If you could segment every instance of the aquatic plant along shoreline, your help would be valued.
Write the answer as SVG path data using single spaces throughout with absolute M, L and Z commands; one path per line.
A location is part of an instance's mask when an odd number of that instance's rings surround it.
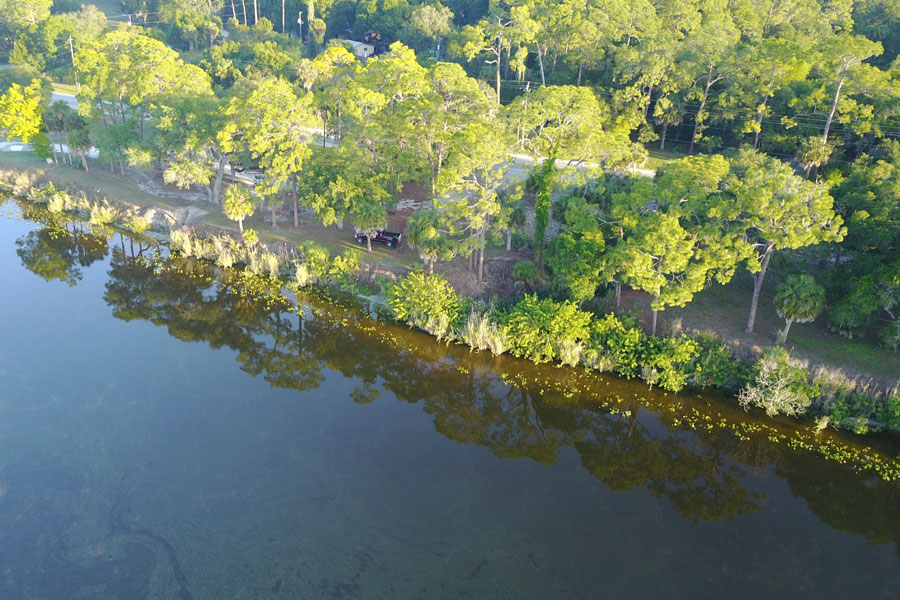
M 745 409 L 762 408 L 771 416 L 785 414 L 796 417 L 809 413 L 817 416 L 816 428 L 836 427 L 860 434 L 881 430 L 900 434 L 900 389 L 877 389 L 824 366 L 811 372 L 778 348 L 766 352 L 752 365 L 737 357 L 728 345 L 716 337 L 679 335 L 662 338 L 645 334 L 635 318 L 613 314 L 597 315 L 581 310 L 571 301 L 560 302 L 531 295 L 490 304 L 459 296 L 443 278 L 415 271 L 404 277 L 388 272 L 390 278 L 361 281 L 359 255 L 351 251 L 333 257 L 328 250 L 310 241 L 296 248 L 278 247 L 273 251 L 249 228 L 239 240 L 226 233 L 202 232 L 178 223 L 190 217 L 107 199 L 89 200 L 83 192 L 73 193 L 49 183 L 39 187 L 27 173 L 2 172 L 0 180 L 9 193 L 46 208 L 53 214 L 69 213 L 88 220 L 93 227 L 117 226 L 133 234 L 153 234 L 174 252 L 209 261 L 227 269 L 240 263 L 252 275 L 266 277 L 296 291 L 309 286 L 330 286 L 386 304 L 394 318 L 442 340 L 497 354 L 507 353 L 537 363 L 550 362 L 615 374 L 675 393 L 686 388 L 720 390 L 737 397 Z
M 376 369 L 367 379 L 398 379 L 383 371 L 405 356 L 420 361 L 429 359 L 429 353 L 452 351 L 456 364 L 449 367 L 461 374 L 483 370 L 486 364 L 503 369 L 498 379 L 504 384 L 538 391 L 541 397 L 555 406 L 583 406 L 581 398 L 590 398 L 590 409 L 630 418 L 643 410 L 654 412 L 671 428 L 726 436 L 739 444 L 763 443 L 792 452 L 802 451 L 890 482 L 900 478 L 900 460 L 894 458 L 893 440 L 879 450 L 880 441 L 872 437 L 864 445 L 823 430 L 811 423 L 803 425 L 781 417 L 774 421 L 746 414 L 725 397 L 715 401 L 690 401 L 688 396 L 649 389 L 640 398 L 608 393 L 610 380 L 592 370 L 522 362 L 513 357 L 466 351 L 461 345 L 435 344 L 391 324 L 394 315 L 390 308 L 341 291 L 336 287 L 287 285 L 263 272 L 255 273 L 249 269 L 216 266 L 213 261 L 167 252 L 162 246 L 125 253 L 125 233 L 116 233 L 123 242 L 113 250 L 131 267 L 144 272 L 138 282 L 158 291 L 148 296 L 156 299 L 197 285 L 197 291 L 173 301 L 163 300 L 163 307 L 189 305 L 207 297 L 201 290 L 210 286 L 246 310 L 270 314 L 302 314 L 309 310 L 339 327 L 331 336 L 362 336 L 388 347 L 361 359 L 363 366 L 352 367 L 353 371 Z M 288 362 L 253 356 L 257 350 L 250 352 L 237 341 L 244 370 L 264 377 L 272 386 L 302 389 L 317 385 L 321 378 L 315 371 L 287 369 Z M 108 285 L 110 303 L 125 302 L 120 318 L 143 318 L 197 335 L 198 327 L 187 322 L 176 326 L 169 311 L 148 313 L 124 299 L 135 284 L 130 282 L 119 294 L 118 285 Z M 26 215 L 31 220 L 52 219 L 60 215 L 27 203 L 20 205 L 37 213 Z M 361 390 L 357 402 L 367 403 L 370 391 Z M 224 322 L 216 331 L 233 329 L 237 325 Z M 232 319 L 232 312 L 223 312 L 223 322 Z M 424 363 L 412 370 L 429 372 Z M 98 228 L 102 235 L 111 235 L 111 230 Z M 110 273 L 118 278 L 118 266 Z M 531 457 L 541 462 L 540 455 Z

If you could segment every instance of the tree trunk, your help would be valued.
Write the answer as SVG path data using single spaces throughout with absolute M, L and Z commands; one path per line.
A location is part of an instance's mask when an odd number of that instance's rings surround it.
M 721 76 L 717 77 L 713 80 L 712 75 L 713 69 L 711 65 L 708 70 L 703 96 L 697 113 L 695 117 L 695 121 L 690 143 L 689 148 L 689 154 L 693 155 L 695 143 L 698 135 L 701 133 L 700 128 L 702 114 L 709 96 L 709 91 L 714 84 L 722 78 Z
M 271 217 L 272 227 L 276 230 L 278 227 L 276 217 L 276 209 L 275 204 L 270 198 L 269 205 L 271 213 Z
M 836 88 L 831 109 L 826 120 L 822 139 L 823 145 L 827 143 L 830 130 L 839 100 L 842 88 L 845 82 L 847 68 L 846 65 L 842 72 L 838 84 Z
M 367 234 L 366 236 L 367 242 L 367 250 L 370 254 L 372 252 L 371 237 L 371 236 Z
M 770 94 L 771 88 L 773 87 L 775 80 L 775 68 L 773 65 L 771 74 L 770 81 L 758 112 L 757 119 L 757 131 L 755 132 L 753 149 L 758 149 L 759 141 L 761 133 L 761 129 L 765 111 Z
M 243 24 L 246 28 L 247 24 L 247 13 L 245 0 L 241 0 L 242 4 L 243 14 Z
M 540 71 L 542 86 L 546 85 L 544 68 L 541 49 L 539 42 L 535 42 L 536 44 L 537 51 L 539 62 Z
M 224 175 L 224 168 L 227 161 L 224 153 L 220 157 L 218 163 L 213 188 L 213 192 L 211 200 L 211 204 L 220 204 L 219 200 L 221 196 L 221 186 Z
M 478 281 L 481 285 L 484 281 L 484 263 L 485 241 L 485 228 L 486 227 L 482 226 L 479 236 L 478 265 Z
M 258 17 L 258 2 L 257 0 L 253 0 L 254 16 L 254 24 L 255 26 L 258 22 L 259 18 Z
M 661 137 L 660 146 L 660 150 L 663 151 L 665 150 L 665 142 L 667 133 L 668 125 L 667 123 L 663 125 L 663 127 Z
M 50 145 L 51 151 L 53 158 L 54 164 L 58 166 L 58 163 L 56 151 L 54 143 L 50 139 L 50 132 L 49 128 L 45 122 L 44 124 L 44 128 L 47 134 L 48 141 L 50 141 Z
M 282 34 L 285 34 L 285 0 L 282 0 Z
M 501 104 L 501 67 L 502 45 L 502 29 L 499 29 L 495 54 L 497 63 L 496 68 L 496 90 L 498 106 Z M 498 28 L 500 21 L 498 17 Z
M 615 286 L 615 294 L 616 308 L 620 308 L 622 286 L 621 282 L 616 281 Z
M 506 233 L 506 250 L 507 252 L 511 251 L 511 246 L 512 230 L 507 228 Z
M 243 219 L 239 219 L 238 221 L 239 225 L 239 229 L 242 234 L 244 232 L 243 227 L 242 222 L 243 224 Z
M 759 111 L 757 117 L 757 129 L 755 133 L 753 145 L 753 149 L 758 149 L 761 132 L 761 127 L 768 98 L 768 94 L 764 100 Z
M 337 112 L 338 125 L 337 138 L 337 142 L 339 145 L 342 141 L 342 115 L 341 96 L 340 92 L 338 97 Z
M 436 260 L 433 256 L 430 260 L 429 265 L 429 274 L 433 274 L 434 272 L 434 267 Z
M 785 342 L 794 319 L 786 319 L 786 324 L 784 329 L 780 332 L 777 340 L 778 344 L 784 344 Z
M 86 152 L 83 150 L 81 150 L 80 153 L 82 164 L 86 173 L 89 173 L 89 169 L 88 164 L 86 157 Z
M 652 317 L 651 336 L 656 336 L 657 325 L 658 319 L 658 311 L 654 309 L 652 311 Z
M 68 158 L 68 163 L 70 167 L 74 167 L 74 165 L 71 153 L 71 144 L 69 138 L 67 129 L 64 128 L 64 136 L 66 143 L 66 150 L 63 156 Z
M 774 246 L 770 245 L 766 249 L 759 273 L 753 275 L 754 287 L 751 303 L 750 312 L 746 329 L 746 333 L 752 333 L 754 327 L 760 294 L 770 259 L 774 250 Z
M 299 229 L 299 217 L 298 198 L 295 192 L 292 199 L 293 211 L 294 227 Z
M 337 229 L 341 231 L 343 230 L 343 216 L 338 216 L 336 221 Z

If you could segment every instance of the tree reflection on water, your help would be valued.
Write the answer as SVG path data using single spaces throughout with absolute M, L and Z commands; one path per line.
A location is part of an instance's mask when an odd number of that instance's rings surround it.
M 710 407 L 710 402 L 676 395 L 665 399 L 672 413 L 647 407 L 646 398 L 660 395 L 639 384 L 589 375 L 570 369 L 536 365 L 506 357 L 495 357 L 435 342 L 427 336 L 374 319 L 370 305 L 351 298 L 301 295 L 298 308 L 284 299 L 277 288 L 250 281 L 238 270 L 222 270 L 194 260 L 174 257 L 147 260 L 123 239 L 111 249 L 105 299 L 117 319 L 147 321 L 166 328 L 174 338 L 234 349 L 241 369 L 280 388 L 302 391 L 315 389 L 324 383 L 326 367 L 360 383 L 350 397 L 359 404 L 371 403 L 383 388 L 401 401 L 421 405 L 439 433 L 458 443 L 481 445 L 500 458 L 527 458 L 543 465 L 553 465 L 566 448 L 576 451 L 586 471 L 612 490 L 625 491 L 643 487 L 656 496 L 666 498 L 684 518 L 701 522 L 733 518 L 762 508 L 767 497 L 748 488 L 753 470 L 773 468 L 822 520 L 839 529 L 864 535 L 873 543 L 894 543 L 900 554 L 900 522 L 895 515 L 900 502 L 900 486 L 767 440 L 764 434 L 741 440 L 728 428 L 683 428 L 671 420 L 694 407 Z M 102 257 L 108 246 L 79 226 L 63 227 L 48 223 L 15 242 L 24 265 L 41 277 L 73 284 L 81 277 L 81 269 Z M 607 411 L 597 399 L 616 396 L 626 400 Z M 730 419 L 744 419 L 742 413 L 729 415 Z

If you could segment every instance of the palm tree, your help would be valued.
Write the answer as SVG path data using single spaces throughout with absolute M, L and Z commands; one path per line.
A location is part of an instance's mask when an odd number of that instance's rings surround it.
M 63 163 L 68 157 L 68 164 L 72 166 L 71 148 L 69 138 L 69 126 L 73 120 L 73 112 L 70 106 L 64 100 L 58 100 L 51 105 L 49 112 L 52 117 L 54 125 L 54 129 L 58 131 L 62 128 L 66 142 L 66 151 L 61 153 L 63 157 Z
M 776 310 L 779 315 L 786 320 L 786 325 L 783 331 L 778 335 L 778 343 L 783 344 L 787 338 L 792 322 L 812 322 L 823 310 L 825 303 L 825 290 L 812 276 L 804 274 L 788 276 L 783 283 L 779 285 L 775 300 Z

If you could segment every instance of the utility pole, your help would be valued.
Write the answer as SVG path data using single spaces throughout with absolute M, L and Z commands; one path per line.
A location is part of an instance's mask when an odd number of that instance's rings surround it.
M 70 51 L 70 55 L 72 60 L 74 77 L 75 77 L 76 90 L 80 93 L 80 84 L 77 75 L 77 71 L 74 69 L 75 65 L 74 60 L 73 39 L 70 34 L 68 38 L 68 43 Z

